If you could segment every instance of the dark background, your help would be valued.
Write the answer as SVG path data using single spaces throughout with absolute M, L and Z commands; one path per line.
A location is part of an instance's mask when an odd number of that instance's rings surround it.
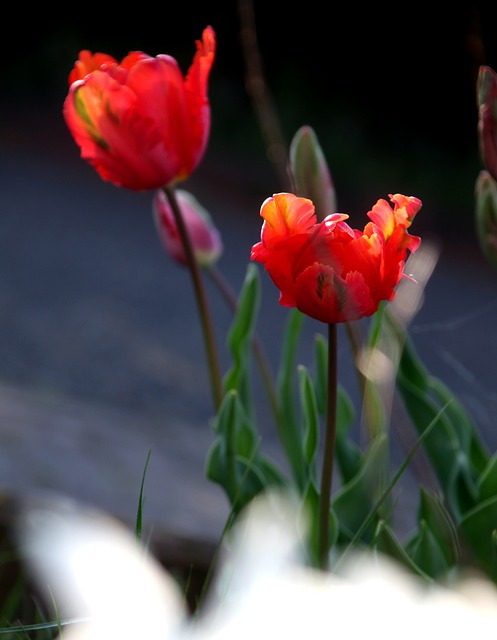
M 477 151 L 475 87 L 479 64 L 497 65 L 495 11 L 485 3 L 463 3 L 460 8 L 440 9 L 435 3 L 407 5 L 396 11 L 376 3 L 359 8 L 355 2 L 329 3 L 312 1 L 291 10 L 288 5 L 255 0 L 253 7 L 265 75 L 287 143 L 302 124 L 313 125 L 327 156 L 337 188 L 340 210 L 363 209 L 393 190 L 419 196 L 432 214 L 419 223 L 437 234 L 472 233 L 473 188 L 480 165 Z M 235 0 L 212 3 L 175 3 L 174 9 L 162 3 L 134 7 L 129 11 L 99 8 L 92 11 L 48 12 L 44 4 L 24 15 L 24 8 L 14 6 L 11 20 L 4 23 L 1 83 L 4 131 L 8 129 L 8 117 L 22 118 L 23 108 L 48 116 L 68 136 L 59 113 L 67 90 L 67 76 L 80 50 L 105 51 L 120 59 L 129 51 L 140 49 L 152 55 L 166 52 L 177 58 L 186 73 L 194 53 L 194 42 L 208 23 L 217 32 L 218 48 L 209 86 L 213 117 L 211 142 L 205 162 L 206 170 L 217 153 L 239 158 L 242 172 L 252 172 L 252 183 L 242 185 L 258 203 L 261 192 L 279 190 L 266 157 L 264 144 L 244 81 L 245 68 L 241 50 L 239 6 Z M 27 26 L 42 24 L 25 38 Z M 9 44 L 16 33 L 16 46 Z

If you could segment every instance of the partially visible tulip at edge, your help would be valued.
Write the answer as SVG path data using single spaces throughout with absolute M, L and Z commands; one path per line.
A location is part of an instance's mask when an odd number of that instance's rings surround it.
M 370 219 L 362 231 L 351 228 L 345 221 L 350 216 L 335 212 L 318 223 L 312 201 L 289 193 L 279 193 L 265 200 L 260 213 L 264 220 L 261 233 L 261 241 L 252 247 L 251 259 L 263 264 L 280 292 L 280 304 L 289 307 L 296 307 L 306 315 L 326 323 L 346 322 L 374 314 L 383 300 L 392 301 L 396 294 L 395 288 L 405 274 L 403 270 L 408 251 L 415 252 L 421 242 L 420 238 L 409 234 L 407 230 L 422 205 L 420 199 L 397 194 L 389 196 L 393 206 L 381 198 L 367 214 Z
M 64 103 L 63 112 L 66 123 L 84 158 L 96 169 L 102 179 L 115 185 L 137 191 L 158 189 L 185 180 L 195 169 L 203 157 L 210 133 L 211 115 L 208 93 L 208 79 L 215 55 L 216 39 L 214 30 L 209 26 L 204 29 L 201 40 L 196 41 L 196 54 L 185 78 L 173 57 L 163 54 L 153 57 L 139 51 L 130 52 L 120 63 L 110 55 L 82 50 L 69 76 L 69 91 Z
M 478 123 L 477 127 L 479 148 L 480 156 L 484 166 L 493 178 L 497 181 L 497 75 L 493 69 L 482 64 L 479 69 L 477 84 Z
M 214 224 L 211 217 L 207 211 L 192 194 L 184 190 L 176 189 L 176 197 L 192 246 L 195 257 L 199 265 L 204 267 L 214 264 L 221 256 L 223 249 L 221 236 Z M 160 239 L 166 251 L 172 259 L 181 264 L 187 266 L 187 260 L 183 244 L 171 206 L 164 190 L 159 190 L 154 194 L 153 205 L 153 212 L 156 228 Z
M 497 183 L 487 170 L 481 170 L 477 178 L 475 191 L 476 203 L 476 229 L 480 247 L 485 257 L 493 267 L 497 267 Z

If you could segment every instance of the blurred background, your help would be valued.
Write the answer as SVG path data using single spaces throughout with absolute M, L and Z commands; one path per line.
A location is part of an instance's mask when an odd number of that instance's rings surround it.
M 434 4 L 404 6 L 397 12 L 378 4 L 308 2 L 296 9 L 260 1 L 232 2 L 149 4 L 132 8 L 57 9 L 44 3 L 28 9 L 18 4 L 2 25 L 0 151 L 1 210 L 0 225 L 0 483 L 6 491 L 60 488 L 132 518 L 146 456 L 150 448 L 148 515 L 154 520 L 191 533 L 219 531 L 226 508 L 223 496 L 203 479 L 203 460 L 211 439 L 208 423 L 212 413 L 204 349 L 188 274 L 166 257 L 153 228 L 150 193 L 130 193 L 103 182 L 83 160 L 61 117 L 69 73 L 81 49 L 106 52 L 119 59 L 133 50 L 174 55 L 186 73 L 203 29 L 208 23 L 216 30 L 218 47 L 209 88 L 212 111 L 211 140 L 204 160 L 185 185 L 211 213 L 223 234 L 224 252 L 220 264 L 235 292 L 241 287 L 251 248 L 260 234 L 259 208 L 264 198 L 282 189 L 254 106 L 246 72 L 257 57 L 244 58 L 245 12 L 252 10 L 270 107 L 276 112 L 282 140 L 288 145 L 300 125 L 313 126 L 333 172 L 339 210 L 350 214 L 352 226 L 363 228 L 366 213 L 377 199 L 398 192 L 419 197 L 424 203 L 411 231 L 435 246 L 440 258 L 425 291 L 424 303 L 412 326 L 413 339 L 435 375 L 442 377 L 467 406 L 490 446 L 497 446 L 495 389 L 497 345 L 495 330 L 497 291 L 495 274 L 481 256 L 474 231 L 474 183 L 481 168 L 477 145 L 476 79 L 481 63 L 497 69 L 496 10 L 487 3 L 465 3 L 459 8 L 435 10 Z M 277 304 L 277 293 L 262 273 L 263 297 L 259 331 L 275 363 L 286 312 Z M 232 316 L 209 282 L 224 368 L 229 362 L 223 342 Z M 340 365 L 344 384 L 355 383 L 346 344 Z M 279 456 L 272 427 L 263 427 L 268 448 Z M 304 331 L 310 339 L 319 327 L 309 322 Z
M 29 24 L 44 23 L 43 29 L 30 30 L 27 38 L 12 51 L 7 30 L 26 33 L 27 20 L 22 8 L 13 7 L 13 18 L 4 25 L 2 65 L 2 106 L 17 115 L 22 107 L 50 116 L 61 128 L 60 109 L 67 90 L 66 78 L 80 50 L 105 51 L 120 59 L 129 51 L 139 49 L 153 55 L 164 52 L 174 54 L 186 72 L 194 52 L 194 43 L 207 23 L 215 28 L 218 38 L 218 49 L 209 89 L 214 112 L 211 144 L 204 171 L 217 150 L 246 155 L 253 163 L 264 162 L 264 147 L 245 82 L 246 68 L 241 44 L 243 29 L 240 6 L 252 6 L 265 76 L 287 143 L 301 124 L 313 125 L 326 151 L 344 208 L 358 196 L 368 202 L 395 183 L 399 190 L 415 191 L 431 203 L 436 196 L 436 212 L 428 225 L 452 233 L 456 224 L 442 225 L 446 214 L 464 224 L 468 216 L 462 213 L 472 206 L 471 183 L 477 165 L 475 139 L 476 116 L 475 85 L 479 65 L 495 62 L 495 10 L 490 3 L 465 3 L 456 11 L 435 11 L 430 3 L 418 3 L 400 16 L 379 2 L 358 11 L 353 3 L 335 3 L 325 10 L 320 2 L 311 2 L 297 12 L 256 0 L 251 3 L 227 1 L 211 3 L 181 3 L 171 12 L 158 3 L 127 13 L 99 8 L 98 12 L 47 12 L 45 5 L 30 11 Z M 266 174 L 266 185 L 272 185 L 272 176 Z

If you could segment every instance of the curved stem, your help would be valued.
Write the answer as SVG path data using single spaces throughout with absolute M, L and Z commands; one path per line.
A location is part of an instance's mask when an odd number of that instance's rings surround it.
M 337 329 L 336 324 L 328 324 L 328 365 L 327 388 L 327 407 L 325 429 L 325 436 L 319 510 L 319 565 L 325 571 L 328 567 L 330 528 L 330 509 L 333 468 L 335 450 L 337 403 Z
M 173 188 L 171 187 L 163 187 L 164 191 L 171 206 L 183 245 L 189 270 L 192 278 L 195 294 L 199 310 L 205 345 L 207 353 L 210 374 L 213 399 L 216 412 L 219 408 L 222 400 L 222 386 L 220 369 L 215 341 L 213 325 L 202 280 L 198 263 L 195 257 L 190 238 Z
M 280 416 L 276 392 L 274 386 L 273 379 L 267 359 L 262 346 L 258 337 L 254 335 L 252 338 L 252 346 L 255 357 L 261 373 L 275 419 L 279 422 Z M 208 265 L 206 269 L 228 304 L 231 309 L 235 312 L 237 308 L 237 300 L 235 295 L 231 288 L 215 265 Z

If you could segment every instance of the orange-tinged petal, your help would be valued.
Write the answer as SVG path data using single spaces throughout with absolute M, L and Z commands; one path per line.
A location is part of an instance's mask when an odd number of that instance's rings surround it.
M 300 233 L 306 233 L 315 225 L 316 221 L 315 210 L 312 201 L 305 198 L 301 198 L 289 193 L 279 193 L 265 200 L 261 208 L 260 216 L 264 218 L 262 233 L 262 240 L 268 249 L 275 243 L 288 236 Z
M 394 203 L 394 209 L 385 199 L 379 199 L 370 212 L 368 212 L 368 216 L 383 232 L 387 240 L 394 231 L 397 226 L 407 229 L 411 225 L 412 221 L 422 205 L 421 201 L 417 198 L 413 197 L 407 197 L 399 194 L 389 195 L 390 200 Z

